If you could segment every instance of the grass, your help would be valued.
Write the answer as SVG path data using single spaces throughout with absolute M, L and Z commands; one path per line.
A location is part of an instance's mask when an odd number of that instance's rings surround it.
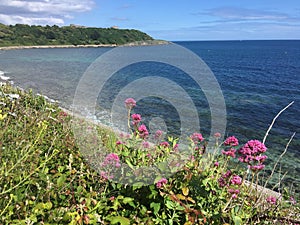
M 198 134 L 191 139 L 189 160 L 181 161 L 175 139 L 170 137 L 162 141 L 158 136 L 149 144 L 150 134 L 146 135 L 145 130 L 139 130 L 142 121 L 137 121 L 133 127 L 130 123 L 131 135 L 120 135 L 107 128 L 99 126 L 95 127 L 96 136 L 83 134 L 81 139 L 73 134 L 78 129 L 94 127 L 91 123 L 80 118 L 73 118 L 57 106 L 48 102 L 44 98 L 8 85 L 2 85 L 0 92 L 0 224 L 166 224 L 299 224 L 300 212 L 299 200 L 287 190 L 283 193 L 262 192 L 258 184 L 264 185 L 265 180 L 261 180 L 262 171 L 247 171 L 245 165 L 232 157 L 217 153 L 221 149 L 238 151 L 243 146 L 223 143 L 211 150 L 216 154 L 206 153 L 206 142 Z M 120 171 L 119 162 L 128 165 L 126 173 L 135 177 L 136 185 L 128 185 L 131 181 L 121 176 L 117 177 Z M 151 176 L 143 174 L 142 168 L 156 163 L 159 169 Z M 83 143 L 91 144 L 87 150 L 78 147 Z M 117 183 L 111 180 L 124 179 Z

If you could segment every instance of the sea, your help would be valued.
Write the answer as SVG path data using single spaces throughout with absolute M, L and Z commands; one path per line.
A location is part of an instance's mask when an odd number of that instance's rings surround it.
M 103 84 L 97 97 L 95 111 L 88 112 L 89 117 L 100 122 L 118 129 L 118 117 L 112 123 L 111 114 L 115 106 L 116 99 L 120 97 L 119 92 L 131 93 L 127 97 L 136 96 L 133 91 L 138 90 L 139 97 L 134 112 L 142 115 L 144 123 L 150 128 L 161 128 L 169 135 L 179 136 L 183 125 L 184 110 L 188 107 L 190 111 L 197 110 L 198 118 L 191 117 L 190 120 L 199 120 L 200 130 L 204 137 L 209 138 L 213 126 L 211 121 L 219 114 L 213 114 L 212 110 L 214 92 L 210 92 L 200 84 L 206 77 L 199 77 L 198 84 L 188 72 L 194 73 L 200 67 L 207 72 L 209 76 L 213 76 L 219 89 L 214 95 L 221 95 L 224 100 L 226 124 L 223 137 L 236 136 L 242 144 L 252 139 L 262 140 L 274 118 L 284 107 L 293 102 L 291 106 L 281 113 L 275 122 L 266 140 L 267 152 L 268 157 L 266 171 L 270 173 L 277 160 L 284 150 L 291 136 L 296 133 L 288 148 L 287 152 L 279 163 L 274 176 L 273 183 L 279 182 L 285 172 L 282 183 L 288 184 L 292 190 L 299 192 L 300 184 L 300 40 L 250 40 L 248 41 L 180 41 L 172 44 L 184 50 L 186 54 L 174 52 L 170 53 L 165 45 L 149 46 L 135 46 L 121 47 L 122 58 L 142 59 L 129 63 L 119 62 L 120 59 L 116 52 L 105 58 L 101 58 L 116 49 L 107 47 L 99 48 L 63 48 L 0 50 L 0 81 L 9 81 L 22 88 L 32 90 L 58 102 L 60 106 L 69 109 L 74 108 L 74 97 L 82 79 L 92 71 L 94 67 L 105 66 L 106 60 L 110 59 L 109 64 L 117 65 L 115 70 Z M 109 70 L 101 67 L 94 69 L 93 76 L 101 76 Z M 149 60 L 146 56 L 154 52 L 157 56 L 158 60 L 153 59 Z M 172 58 L 173 66 L 161 59 L 168 56 Z M 164 86 L 164 80 L 171 80 L 170 86 Z M 138 87 L 142 83 L 149 83 L 148 87 Z M 91 88 L 93 92 L 93 81 L 89 80 Z M 197 57 L 201 60 L 190 64 Z M 120 118 L 120 126 L 125 122 Z M 158 93 L 165 93 L 166 97 L 162 96 Z M 178 64 L 184 64 L 179 69 Z M 95 83 L 100 81 L 96 78 Z M 179 100 L 183 100 L 182 105 Z

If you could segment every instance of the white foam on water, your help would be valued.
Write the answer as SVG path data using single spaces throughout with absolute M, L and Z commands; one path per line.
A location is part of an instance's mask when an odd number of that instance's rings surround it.
M 0 69 L 0 79 L 4 81 L 7 81 L 11 78 L 7 76 L 6 77 L 4 71 L 1 71 Z
M 58 103 L 58 101 L 48 97 L 48 96 L 37 93 L 38 96 L 42 96 L 44 98 L 48 101 L 52 103 Z

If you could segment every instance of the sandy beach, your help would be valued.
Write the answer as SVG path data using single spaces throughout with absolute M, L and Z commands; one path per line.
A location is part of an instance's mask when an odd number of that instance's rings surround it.
M 6 50 L 23 49 L 30 49 L 53 48 L 89 48 L 106 47 L 115 47 L 118 45 L 114 44 L 101 44 L 99 45 L 44 45 L 26 46 L 14 46 L 0 47 L 0 50 Z
M 109 47 L 128 46 L 139 46 L 156 45 L 160 45 L 169 44 L 170 42 L 162 40 L 152 40 L 150 41 L 145 41 L 129 43 L 121 45 L 115 44 L 109 44 L 89 45 L 43 45 L 23 46 L 10 46 L 0 47 L 0 50 L 7 50 L 26 49 L 39 49 L 46 48 L 44 49 L 51 48 L 98 48 Z

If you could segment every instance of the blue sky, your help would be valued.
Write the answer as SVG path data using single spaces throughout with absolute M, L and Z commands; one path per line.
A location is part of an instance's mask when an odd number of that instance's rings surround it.
M 106 27 L 117 26 L 121 28 L 137 29 L 145 32 L 157 39 L 163 39 L 171 41 L 186 40 L 237 40 L 260 39 L 300 39 L 300 0 L 228 0 L 224 1 L 218 0 L 142 0 L 0 0 L 0 23 L 9 24 L 23 23 L 30 24 L 51 25 L 56 24 L 60 26 L 74 24 L 97 27 Z

